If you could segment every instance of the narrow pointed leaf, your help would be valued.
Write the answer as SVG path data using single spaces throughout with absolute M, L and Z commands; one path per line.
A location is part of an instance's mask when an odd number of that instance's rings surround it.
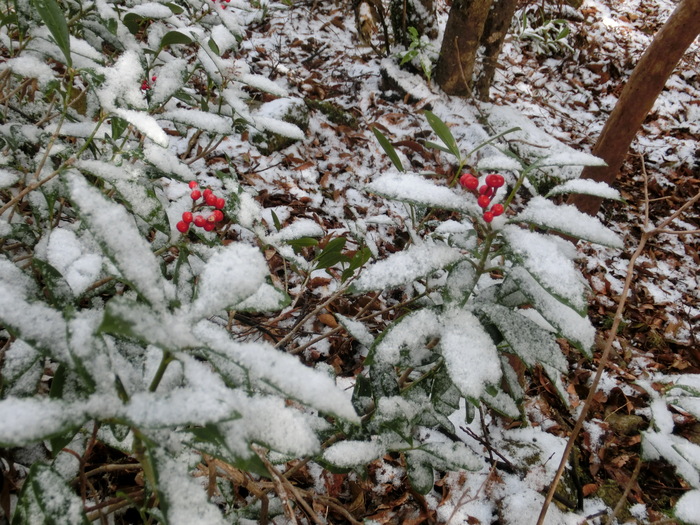
M 66 20 L 61 9 L 55 0 L 34 0 L 34 5 L 42 19 L 54 38 L 59 48 L 66 58 L 66 63 L 70 68 L 72 65 L 72 60 L 70 52 L 70 38 Z
M 380 132 L 378 128 L 374 127 L 373 126 L 372 130 L 382 148 L 389 157 L 396 169 L 403 173 L 405 170 L 398 155 L 396 151 L 389 140 Z

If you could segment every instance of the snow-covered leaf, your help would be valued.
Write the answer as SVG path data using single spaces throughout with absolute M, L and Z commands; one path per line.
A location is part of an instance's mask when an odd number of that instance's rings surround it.
M 264 257 L 258 249 L 244 243 L 233 243 L 211 256 L 200 276 L 197 292 L 197 298 L 192 305 L 192 316 L 198 320 L 240 303 L 255 293 L 264 284 L 268 271 Z
M 413 366 L 431 358 L 433 352 L 426 347 L 433 338 L 439 337 L 442 328 L 438 314 L 432 310 L 425 308 L 405 315 L 382 332 L 381 336 L 377 338 L 371 350 L 369 363 L 376 363 L 395 366 L 402 363 L 408 366 Z
M 567 363 L 555 338 L 555 334 L 542 328 L 535 323 L 514 310 L 497 304 L 479 304 L 478 309 L 485 314 L 488 318 L 497 328 L 509 345 L 511 350 L 529 367 L 533 367 L 540 363 L 547 364 L 560 371 L 566 371 Z
M 501 377 L 501 372 L 497 349 L 491 338 L 476 317 L 471 313 L 465 310 L 454 309 L 444 313 L 440 320 L 443 326 L 439 347 L 445 361 L 447 372 L 455 385 L 465 397 L 474 400 L 481 398 L 486 392 L 487 387 L 498 383 Z
M 558 329 L 561 334 L 579 347 L 586 355 L 591 356 L 590 352 L 594 342 L 595 334 L 595 329 L 588 318 L 582 316 L 555 298 L 538 283 L 524 268 L 516 266 L 511 271 L 509 275 L 517 282 L 520 290 L 532 303 L 540 314 L 548 321 Z
M 32 466 L 22 488 L 12 520 L 12 524 L 50 524 L 73 525 L 87 525 L 88 521 L 83 511 L 83 503 L 76 493 L 54 469 L 37 461 Z
M 336 443 L 327 448 L 323 454 L 323 459 L 334 466 L 344 468 L 349 468 L 367 465 L 376 459 L 383 456 L 386 452 L 386 448 L 378 441 L 362 441 L 349 440 Z
M 189 317 L 179 313 L 175 314 L 165 311 L 157 311 L 140 302 L 123 297 L 118 296 L 111 299 L 107 304 L 100 328 L 100 332 L 136 339 L 146 344 L 153 344 L 173 350 L 196 346 L 198 341 L 192 336 Z
M 164 309 L 168 301 L 174 296 L 174 290 L 171 284 L 164 279 L 161 273 L 160 266 L 148 243 L 139 232 L 133 218 L 124 207 L 107 200 L 100 191 L 89 185 L 84 176 L 73 173 L 66 176 L 71 199 L 79 209 L 81 216 L 86 222 L 88 227 L 103 248 L 107 256 L 112 260 L 126 280 L 147 300 L 156 308 Z
M 531 274 L 547 291 L 582 315 L 586 315 L 588 303 L 586 296 L 587 287 L 583 279 L 571 260 L 559 248 L 559 240 L 553 238 L 549 235 L 530 231 L 511 225 L 506 225 L 502 230 L 503 236 L 513 254 L 520 259 L 522 264 Z
M 204 321 L 197 324 L 194 330 L 196 337 L 212 351 L 226 357 L 247 371 L 251 380 L 266 384 L 286 396 L 297 400 L 320 411 L 332 414 L 351 422 L 360 422 L 349 396 L 337 388 L 333 380 L 328 376 L 303 365 L 294 356 L 282 352 L 268 345 L 260 343 L 235 343 L 226 331 L 210 323 Z
M 350 287 L 350 293 L 357 293 L 394 288 L 411 283 L 416 280 L 453 264 L 465 257 L 460 250 L 439 244 L 426 243 L 419 245 L 413 245 L 405 250 L 392 255 L 367 267 Z
M 692 443 L 682 437 L 664 432 L 644 431 L 642 435 L 642 450 L 644 459 L 655 460 L 662 458 L 675 467 L 677 473 L 694 488 L 700 489 L 700 446 Z
M 572 193 L 589 195 L 599 197 L 605 199 L 621 200 L 620 192 L 603 182 L 597 182 L 590 179 L 575 179 L 556 186 L 550 190 L 546 196 L 548 198 L 552 196 Z
M 479 210 L 472 195 L 461 195 L 446 186 L 437 184 L 419 175 L 411 173 L 393 173 L 389 172 L 380 176 L 364 187 L 366 191 L 391 199 L 415 205 L 423 206 L 470 213 L 476 215 Z
M 597 218 L 584 214 L 572 205 L 557 205 L 541 196 L 537 196 L 530 200 L 526 208 L 510 220 L 514 222 L 525 222 L 546 229 L 550 229 L 573 237 L 616 248 L 623 248 L 623 242 L 618 236 L 603 225 Z
M 0 446 L 5 447 L 22 446 L 32 442 L 37 441 L 61 434 L 82 424 L 87 418 L 84 411 L 77 404 L 46 398 L 20 398 L 10 397 L 0 401 L 0 420 L 4 422 L 0 427 Z
M 205 523 L 209 525 L 226 525 L 226 522 L 218 509 L 213 503 L 209 502 L 203 486 L 188 472 L 187 463 L 180 458 L 173 457 L 161 447 L 150 446 L 148 452 L 157 482 L 156 489 L 167 525 L 190 525 L 196 523 Z

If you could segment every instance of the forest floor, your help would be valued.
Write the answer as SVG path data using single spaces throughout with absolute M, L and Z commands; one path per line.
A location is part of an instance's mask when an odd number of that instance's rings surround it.
M 276 78 L 286 76 L 290 92 L 305 99 L 312 109 L 306 140 L 264 157 L 246 142 L 229 143 L 226 149 L 240 178 L 257 191 L 260 202 L 284 223 L 300 217 L 315 219 L 330 236 L 348 234 L 346 218 L 396 217 L 390 205 L 358 189 L 390 164 L 370 131 L 376 125 L 390 138 L 411 170 L 447 173 L 456 168 L 446 156 L 424 148 L 419 141 L 431 131 L 420 111 L 428 108 L 448 123 L 457 139 L 467 136 L 479 113 L 491 106 L 473 100 L 449 98 L 417 73 L 401 73 L 403 93 L 382 80 L 387 61 L 358 39 L 355 16 L 347 2 L 297 2 L 287 11 L 271 11 L 264 24 L 250 28 L 242 52 L 255 71 Z M 640 461 L 641 431 L 650 426 L 649 386 L 663 375 L 700 373 L 700 294 L 698 287 L 700 209 L 695 205 L 671 229 L 695 231 L 691 234 L 662 233 L 652 238 L 636 264 L 633 285 L 614 346 L 614 357 L 608 364 L 575 453 L 568 499 L 562 491 L 558 509 L 550 510 L 549 523 L 597 523 L 622 497 L 625 501 L 618 522 L 651 523 L 666 519 L 668 510 L 690 486 L 664 461 Z M 588 0 L 575 12 L 541 14 L 543 20 L 567 18 L 569 48 L 554 43 L 549 51 L 539 53 L 523 28 L 509 35 L 492 90 L 493 103 L 515 109 L 551 136 L 579 150 L 589 152 L 633 67 L 674 7 L 674 2 Z M 589 311 L 602 342 L 612 324 L 631 254 L 637 248 L 647 212 L 650 225 L 657 224 L 698 192 L 700 179 L 700 46 L 697 40 L 685 55 L 635 141 L 616 185 L 626 201 L 604 203 L 599 217 L 626 240 L 623 252 L 579 242 L 580 264 L 594 292 Z M 535 523 L 544 490 L 539 472 L 556 468 L 557 458 L 516 477 L 495 467 L 475 474 L 448 473 L 425 499 L 409 491 L 400 459 L 387 457 L 370 466 L 367 480 L 318 472 L 310 467 L 299 470 L 294 481 L 300 486 L 315 487 L 342 504 L 351 515 L 381 523 Z M 355 343 L 335 327 L 332 313 L 376 312 L 374 329 L 380 330 L 400 313 L 381 298 L 361 298 L 356 302 L 338 298 L 307 326 L 292 350 L 310 363 L 325 361 L 351 381 L 363 365 Z M 564 379 L 574 414 L 561 403 L 545 375 L 536 371 L 525 377 L 528 396 L 527 410 L 531 425 L 557 438 L 555 450 L 568 436 L 597 365 L 572 351 L 570 373 Z M 482 443 L 485 454 L 509 457 L 507 433 L 520 424 L 487 415 L 461 430 L 461 438 Z M 318 271 L 304 290 L 292 281 L 290 293 L 298 295 L 301 312 L 309 312 L 333 293 L 333 281 Z M 673 415 L 677 433 L 700 445 L 700 423 L 678 409 Z M 396 228 L 384 228 L 377 244 L 381 253 L 393 252 L 404 241 Z M 264 326 L 267 333 L 284 335 L 285 323 Z M 345 523 L 341 512 L 327 516 L 332 523 Z M 444 25 L 448 7 L 441 5 L 438 16 Z M 381 48 L 380 32 L 374 32 L 373 47 Z M 537 13 L 540 1 L 528 6 Z

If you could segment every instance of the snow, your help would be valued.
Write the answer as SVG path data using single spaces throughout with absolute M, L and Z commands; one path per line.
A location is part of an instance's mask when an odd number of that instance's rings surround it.
M 689 525 L 696 525 L 700 524 L 700 490 L 696 489 L 697 490 L 691 490 L 682 495 L 676 504 L 673 512 L 675 517 L 680 520 Z
M 467 212 L 472 211 L 476 216 L 476 202 L 472 196 L 460 195 L 446 186 L 440 186 L 417 174 L 394 172 L 390 172 L 380 176 L 364 187 L 365 190 L 388 198 L 413 204 Z
M 82 216 L 86 221 L 91 231 L 103 246 L 109 250 L 107 254 L 122 273 L 123 277 L 132 283 L 155 308 L 163 308 L 167 300 L 174 296 L 173 287 L 163 279 L 158 262 L 151 252 L 151 246 L 139 233 L 131 217 L 123 207 L 106 200 L 98 190 L 88 184 L 83 176 L 72 173 L 67 178 L 71 198 L 78 207 Z
M 197 289 L 197 297 L 192 306 L 191 314 L 193 318 L 200 319 L 216 313 L 226 308 L 237 304 L 254 294 L 265 281 L 265 277 L 268 273 L 264 258 L 258 249 L 251 246 L 239 243 L 234 243 L 212 255 L 199 277 L 199 283 Z
M 348 468 L 356 466 L 365 465 L 385 454 L 386 450 L 379 441 L 360 441 L 346 440 L 334 444 L 327 448 L 323 453 L 323 458 L 330 463 L 336 466 Z
M 537 279 L 539 283 L 554 295 L 561 298 L 576 310 L 585 313 L 587 308 L 586 287 L 578 271 L 574 266 L 573 262 L 558 249 L 558 243 L 548 235 L 532 232 L 510 225 L 503 228 L 502 232 L 510 248 L 518 256 L 522 257 L 523 266 Z
M 437 270 L 455 263 L 464 257 L 459 250 L 443 245 L 425 242 L 425 244 L 410 247 L 404 251 L 396 253 L 367 267 L 352 285 L 352 291 L 359 292 L 386 289 L 408 284 Z
M 581 214 L 573 205 L 557 205 L 542 197 L 538 196 L 531 199 L 526 208 L 516 215 L 512 220 L 525 222 L 550 229 L 585 240 L 616 248 L 623 248 L 623 243 L 620 237 L 607 228 L 596 218 Z

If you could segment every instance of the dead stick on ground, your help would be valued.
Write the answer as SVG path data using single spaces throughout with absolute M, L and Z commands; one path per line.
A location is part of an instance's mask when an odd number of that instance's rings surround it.
M 603 351 L 599 361 L 597 370 L 583 407 L 569 438 L 557 471 L 551 484 L 538 518 L 537 525 L 542 525 L 560 480 L 562 476 L 575 443 L 588 414 L 600 380 L 608 362 L 612 346 L 622 319 L 628 295 L 634 275 L 634 269 L 636 261 L 643 251 L 648 240 L 655 235 L 666 228 L 686 210 L 700 200 L 700 192 L 682 206 L 655 228 L 649 230 L 649 204 L 647 178 L 644 161 L 642 157 L 642 170 L 644 178 L 645 215 L 642 235 L 637 248 L 631 258 L 627 268 L 627 275 L 615 315 L 613 325 L 609 331 Z

